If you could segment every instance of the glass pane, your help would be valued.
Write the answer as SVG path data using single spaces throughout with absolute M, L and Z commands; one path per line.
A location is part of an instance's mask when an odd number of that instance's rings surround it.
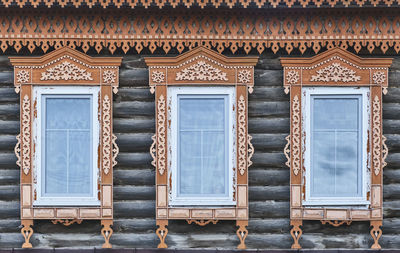
M 358 129 L 358 98 L 314 98 L 313 100 L 314 104 L 313 108 L 314 112 L 314 130 L 331 129 Z
M 45 193 L 52 194 L 60 194 L 67 193 L 67 133 L 64 131 L 47 131 L 46 134 L 45 157 L 46 157 L 45 164 Z
M 180 97 L 179 100 L 179 124 L 181 130 L 197 129 L 199 130 L 212 129 L 216 129 L 223 130 L 225 123 L 225 102 L 223 98 L 184 98 Z
M 45 105 L 43 111 L 44 115 L 43 130 L 45 138 L 42 142 L 44 146 L 44 158 L 45 190 L 45 195 L 60 196 L 76 195 L 83 196 L 91 196 L 93 179 L 92 176 L 92 150 L 91 113 L 91 100 L 87 95 L 81 98 L 56 95 L 44 95 L 44 101 Z
M 69 135 L 69 162 L 68 179 L 69 193 L 80 194 L 91 194 L 92 185 L 91 184 L 92 171 L 91 170 L 92 165 L 91 160 L 91 146 L 90 131 L 71 131 Z
M 358 176 L 358 159 L 359 157 L 357 148 L 358 146 L 358 132 L 339 132 L 337 135 L 336 168 L 336 177 L 337 185 L 336 194 L 340 196 L 353 196 L 355 197 L 361 194 L 359 191 Z
M 228 109 L 226 105 L 226 98 L 221 96 L 215 97 L 184 97 L 180 96 L 178 102 L 179 121 L 178 125 L 179 145 L 178 165 L 179 175 L 179 188 L 178 195 L 217 196 L 226 196 L 228 193 L 228 158 L 227 154 L 228 142 L 228 134 L 226 130 L 228 122 L 227 117 Z
M 52 97 L 50 98 L 46 98 L 46 108 L 47 112 L 46 117 L 47 117 L 46 124 L 46 129 L 90 129 L 91 114 L 90 99 L 88 98 L 56 98 Z
M 335 156 L 335 140 L 334 133 L 317 133 L 319 132 L 313 134 L 312 143 L 312 169 L 311 173 L 312 183 L 311 192 L 312 196 L 332 196 L 335 192 L 335 162 L 334 164 Z
M 312 98 L 311 152 L 311 197 L 356 197 L 361 196 L 362 192 L 361 177 L 361 156 L 360 152 L 361 142 L 361 95 L 337 95 L 333 96 L 319 95 L 314 95 Z

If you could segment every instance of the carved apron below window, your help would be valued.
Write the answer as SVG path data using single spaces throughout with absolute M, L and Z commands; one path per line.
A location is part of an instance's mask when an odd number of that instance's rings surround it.
M 15 148 L 17 163 L 21 168 L 21 232 L 25 240 L 22 247 L 27 248 L 33 247 L 29 240 L 33 234 L 33 228 L 34 220 L 39 219 L 51 220 L 55 224 L 59 223 L 68 226 L 75 224 L 80 224 L 86 220 L 100 220 L 103 227 L 101 232 L 105 239 L 104 248 L 111 248 L 109 241 L 112 234 L 113 214 L 113 168 L 116 164 L 118 149 L 112 129 L 112 94 L 117 92 L 119 81 L 119 67 L 123 58 L 111 57 L 98 57 L 94 58 L 70 48 L 62 48 L 40 57 L 11 57 L 10 61 L 14 68 L 15 92 L 20 93 L 21 109 L 21 132 L 17 137 L 18 142 Z M 65 163 L 58 157 L 69 157 L 77 163 L 82 162 L 73 168 L 66 162 L 67 170 L 74 169 L 79 173 L 83 173 L 83 169 L 90 168 L 89 174 L 85 176 L 90 179 L 90 183 L 78 183 L 73 181 L 78 179 L 68 175 L 53 177 L 57 166 Z M 89 184 L 88 197 L 77 197 L 68 191 L 60 188 L 65 185 L 77 190 Z M 45 163 L 46 159 L 59 165 L 46 167 Z M 73 145 L 74 140 L 77 144 L 71 149 L 63 149 L 63 145 Z M 50 175 L 45 179 L 40 176 L 42 170 Z M 77 154 L 83 157 L 90 157 L 89 160 L 76 159 Z M 56 110 L 62 110 L 62 118 Z M 52 139 L 48 136 L 52 136 L 60 139 Z M 73 153 L 73 149 L 82 151 Z M 63 177 L 63 182 L 56 180 Z M 59 150 L 54 148 L 56 142 Z M 44 191 L 44 183 L 48 186 Z M 62 174 L 65 169 L 57 172 Z M 49 188 L 53 191 L 48 195 Z M 52 152 L 47 157 L 46 152 Z M 79 121 L 75 117 L 82 117 Z M 41 149 L 47 145 L 51 147 Z M 42 133 L 46 135 L 41 139 Z M 58 195 L 57 191 L 63 192 Z

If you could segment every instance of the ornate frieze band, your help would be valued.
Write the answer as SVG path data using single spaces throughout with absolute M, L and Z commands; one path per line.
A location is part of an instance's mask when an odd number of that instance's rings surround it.
M 238 170 L 242 176 L 244 174 L 247 168 L 246 164 L 247 160 L 246 161 L 247 153 L 247 147 L 246 132 L 247 134 L 246 127 L 246 118 L 247 120 L 246 113 L 246 102 L 242 94 L 239 98 L 237 105 L 238 107 L 238 121 L 237 119 L 238 127 L 237 125 L 238 131 Z
M 170 7 L 174 8 L 179 7 L 184 7 L 189 8 L 198 6 L 202 8 L 207 7 L 213 7 L 217 8 L 222 7 L 227 7 L 231 8 L 235 7 L 246 8 L 252 7 L 263 8 L 271 7 L 276 8 L 279 4 L 288 7 L 296 6 L 307 7 L 337 7 L 347 6 L 360 7 L 374 7 L 379 6 L 383 7 L 398 6 L 400 5 L 400 0 L 385 0 L 381 2 L 377 0 L 373 0 L 369 2 L 365 0 L 358 0 L 354 2 L 349 0 L 277 0 L 197 0 L 177 0 L 169 1 L 147 0 L 135 0 L 131 1 L 125 0 L 120 1 L 114 0 L 109 1 L 93 0 L 64 0 L 31 0 L 14 2 L 9 0 L 0 0 L 1 4 L 6 7 L 11 7 L 16 6 L 21 8 L 31 6 L 35 8 L 41 6 L 51 7 L 55 6 L 60 7 L 72 6 L 76 8 L 81 7 L 100 7 L 105 8 L 114 6 L 118 8 L 125 7 L 135 8 L 142 7 L 146 8 L 153 7 L 163 8 L 164 7 Z
M 98 53 L 107 48 L 112 54 L 117 50 L 126 53 L 132 49 L 140 53 L 145 47 L 154 53 L 158 48 L 167 53 L 173 48 L 180 52 L 201 45 L 214 48 L 220 53 L 227 49 L 234 53 L 239 52 L 249 53 L 253 50 L 260 53 L 269 48 L 275 53 L 282 49 L 289 53 L 295 50 L 303 53 L 310 48 L 317 54 L 323 47 L 332 48 L 336 46 L 346 49 L 351 46 L 358 53 L 363 47 L 371 52 L 377 48 L 384 52 L 391 48 L 398 52 L 400 51 L 400 29 L 398 25 L 400 14 L 396 9 L 376 10 L 372 12 L 365 10 L 332 10 L 323 9 L 302 11 L 289 9 L 281 10 L 259 10 L 255 9 L 229 10 L 188 10 L 184 12 L 171 9 L 167 11 L 155 9 L 143 11 L 144 10 L 111 9 L 106 11 L 78 9 L 71 12 L 60 10 L 15 10 L 8 9 L 0 11 L 2 25 L 0 29 L 0 48 L 4 53 L 10 46 L 17 51 L 24 47 L 32 52 L 38 47 L 45 52 L 52 47 L 59 48 L 63 46 L 78 47 L 85 52 L 94 48 Z
M 372 143 L 373 165 L 373 170 L 376 176 L 377 175 L 378 175 L 381 169 L 382 162 L 382 158 L 381 149 L 382 145 L 381 140 L 382 140 L 381 125 L 381 102 L 378 97 L 379 96 L 375 96 L 372 102 L 372 115 L 373 113 L 372 120 L 372 139 L 373 145 Z
M 166 135 L 165 120 L 166 104 L 165 97 L 161 94 L 157 102 L 157 111 L 158 109 L 157 118 L 157 156 L 156 154 L 157 160 L 157 167 L 160 174 L 161 175 L 163 175 L 166 168 L 166 160 L 165 156 L 166 144 Z

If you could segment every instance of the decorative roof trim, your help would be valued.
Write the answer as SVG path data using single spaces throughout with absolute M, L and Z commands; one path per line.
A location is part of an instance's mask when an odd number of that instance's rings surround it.
M 382 4 L 379 0 L 372 0 L 368 2 L 364 0 L 354 2 L 347 0 L 327 0 L 323 1 L 315 0 L 300 0 L 296 1 L 290 0 L 220 0 L 194 0 L 186 1 L 182 0 L 168 1 L 146 0 L 138 0 L 132 1 L 124 0 L 120 1 L 114 0 L 109 1 L 93 0 L 54 0 L 37 0 L 17 1 L 16 3 L 8 0 L 1 0 L 0 2 L 3 6 L 8 7 L 17 6 L 21 8 L 31 6 L 35 8 L 41 6 L 52 7 L 59 6 L 63 8 L 71 6 L 77 8 L 86 6 L 90 8 L 95 7 L 103 7 L 101 8 L 115 7 L 119 8 L 124 7 L 136 8 L 141 7 L 147 8 L 152 6 L 160 8 L 167 7 L 177 8 L 175 7 L 184 7 L 188 8 L 198 6 L 202 8 L 207 7 L 213 7 L 217 8 L 222 7 L 227 7 L 231 8 L 235 7 L 242 8 L 251 8 L 249 7 L 263 8 L 283 6 L 289 7 L 319 7 L 323 8 L 330 7 L 340 7 L 344 6 L 361 7 L 365 6 L 366 7 L 388 7 L 400 5 L 400 1 L 388 0 L 384 0 Z

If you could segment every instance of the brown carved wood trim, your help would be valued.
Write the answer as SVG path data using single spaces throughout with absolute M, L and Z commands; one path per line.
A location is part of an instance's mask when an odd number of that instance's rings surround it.
M 400 53 L 400 30 L 397 25 L 400 19 L 400 12 L 396 9 L 356 10 L 352 9 L 336 10 L 319 9 L 305 10 L 253 10 L 188 10 L 184 12 L 176 10 L 168 11 L 155 9 L 143 11 L 110 9 L 106 11 L 78 9 L 72 12 L 66 9 L 46 10 L 20 10 L 4 9 L 0 11 L 1 21 L 4 25 L 0 28 L 0 48 L 4 53 L 9 47 L 19 51 L 24 48 L 32 52 L 38 47 L 45 53 L 52 47 L 57 49 L 64 46 L 77 47 L 86 52 L 90 49 L 95 49 L 98 53 L 107 48 L 112 54 L 118 49 L 125 53 L 132 49 L 140 54 L 146 48 L 152 53 L 159 49 L 167 53 L 173 48 L 180 52 L 201 45 L 214 48 L 221 54 L 225 49 L 235 53 L 241 48 L 246 54 L 255 51 L 261 53 L 268 49 L 276 53 L 281 49 L 290 54 L 296 48 L 303 54 L 308 48 L 317 53 L 323 48 L 341 47 L 345 49 L 352 48 L 357 52 L 364 48 L 371 52 L 379 48 L 384 54 L 390 48 Z M 17 76 L 20 83 L 27 82 L 30 73 L 22 72 Z M 162 80 L 162 73 L 156 80 Z M 94 25 L 104 21 L 104 25 Z
M 254 81 L 254 67 L 258 61 L 258 57 L 227 57 L 217 53 L 205 47 L 198 47 L 194 49 L 176 57 L 148 57 L 144 59 L 149 68 L 149 80 L 150 92 L 156 94 L 156 133 L 152 138 L 153 142 L 150 148 L 150 153 L 153 159 L 151 164 L 156 167 L 156 213 L 157 223 L 159 227 L 156 232 L 161 241 L 158 247 L 167 247 L 164 241 L 168 231 L 166 227 L 169 219 L 176 220 L 187 220 L 189 224 L 193 222 L 199 225 L 203 226 L 211 222 L 216 223 L 217 220 L 235 220 L 240 223 L 239 230 L 240 248 L 245 247 L 244 241 L 247 235 L 246 224 L 248 217 L 248 184 L 247 171 L 251 163 L 251 158 L 254 152 L 254 148 L 251 143 L 251 137 L 247 132 L 247 93 L 253 91 Z M 221 85 L 235 87 L 235 95 L 236 127 L 235 139 L 237 157 L 234 174 L 235 205 L 223 207 L 203 206 L 173 206 L 169 204 L 169 196 L 173 183 L 169 169 L 168 144 L 167 138 L 169 134 L 171 123 L 167 123 L 169 118 L 170 106 L 168 96 L 168 87 L 177 85 L 184 86 L 208 87 L 212 86 L 216 87 Z
M 389 58 L 361 58 L 341 48 L 335 48 L 310 58 L 280 58 L 284 71 L 283 85 L 286 94 L 290 93 L 291 113 L 290 117 L 291 127 L 290 135 L 286 138 L 287 142 L 284 151 L 287 160 L 286 164 L 291 169 L 290 178 L 290 213 L 294 243 L 292 247 L 297 248 L 301 247 L 298 242 L 299 236 L 294 236 L 293 231 L 301 231 L 299 225 L 302 220 L 319 220 L 324 224 L 328 223 L 336 227 L 345 223 L 349 225 L 352 221 L 376 221 L 371 232 L 375 242 L 373 247 L 378 248 L 377 242 L 381 234 L 378 224 L 383 218 L 382 206 L 383 168 L 386 164 L 385 160 L 387 156 L 388 151 L 382 131 L 382 94 L 387 94 L 388 80 L 388 71 L 393 59 Z M 318 207 L 303 205 L 306 182 L 303 171 L 308 169 L 301 166 L 304 157 L 302 144 L 306 135 L 300 130 L 303 125 L 302 106 L 302 88 L 307 86 L 316 87 L 369 87 L 369 108 L 370 140 L 367 145 L 368 158 L 371 162 L 370 168 L 370 176 L 368 184 L 370 187 L 369 196 L 370 203 L 367 208 L 339 207 L 326 206 Z
M 10 61 L 14 68 L 14 79 L 15 91 L 20 94 L 21 107 L 20 114 L 21 133 L 17 137 L 18 142 L 15 148 L 15 153 L 18 159 L 17 163 L 21 168 L 21 222 L 24 227 L 22 232 L 26 241 L 22 247 L 31 247 L 29 240 L 33 232 L 32 226 L 35 219 L 45 219 L 52 220 L 54 224 L 61 223 L 67 226 L 87 219 L 106 220 L 107 233 L 105 246 L 110 247 L 108 240 L 112 233 L 111 227 L 113 214 L 112 201 L 112 170 L 116 163 L 116 157 L 119 151 L 115 142 L 116 138 L 112 131 L 112 91 L 116 92 L 119 84 L 119 67 L 123 58 L 109 57 L 98 57 L 94 58 L 70 48 L 64 47 L 40 57 L 10 57 Z M 82 86 L 99 87 L 98 117 L 101 134 L 98 153 L 98 168 L 100 168 L 98 181 L 100 205 L 88 207 L 80 206 L 78 202 L 75 206 L 35 206 L 37 180 L 36 176 L 38 168 L 33 165 L 35 154 L 34 120 L 37 116 L 36 108 L 37 102 L 33 93 L 33 88 L 39 86 Z
M 207 7 L 213 7 L 217 8 L 222 7 L 227 7 L 231 8 L 235 7 L 246 8 L 252 7 L 263 8 L 271 7 L 276 8 L 279 4 L 290 8 L 295 6 L 308 7 L 340 7 L 344 6 L 361 7 L 370 7 L 383 6 L 387 7 L 400 5 L 400 1 L 388 0 L 384 0 L 382 4 L 379 0 L 372 0 L 370 3 L 365 0 L 360 0 L 355 3 L 348 0 L 333 0 L 329 1 L 309 0 L 299 0 L 295 1 L 291 0 L 235 0 L 232 1 L 228 0 L 186 0 L 165 1 L 149 0 L 140 0 L 130 1 L 126 0 L 120 1 L 114 0 L 108 1 L 92 0 L 68 0 L 64 1 L 58 0 L 36 0 L 18 1 L 15 3 L 9 0 L 1 0 L 0 3 L 6 7 L 12 7 L 16 6 L 21 8 L 31 6 L 35 8 L 41 6 L 45 6 L 49 8 L 55 6 L 59 6 L 63 8 L 68 6 L 72 6 L 76 8 L 83 7 L 103 7 L 101 8 L 115 7 L 119 8 L 124 7 L 136 8 L 141 7 L 147 8 L 152 7 L 156 7 L 161 8 L 166 7 L 170 7 L 174 8 L 179 7 L 184 7 L 189 8 L 198 6 L 202 8 Z

